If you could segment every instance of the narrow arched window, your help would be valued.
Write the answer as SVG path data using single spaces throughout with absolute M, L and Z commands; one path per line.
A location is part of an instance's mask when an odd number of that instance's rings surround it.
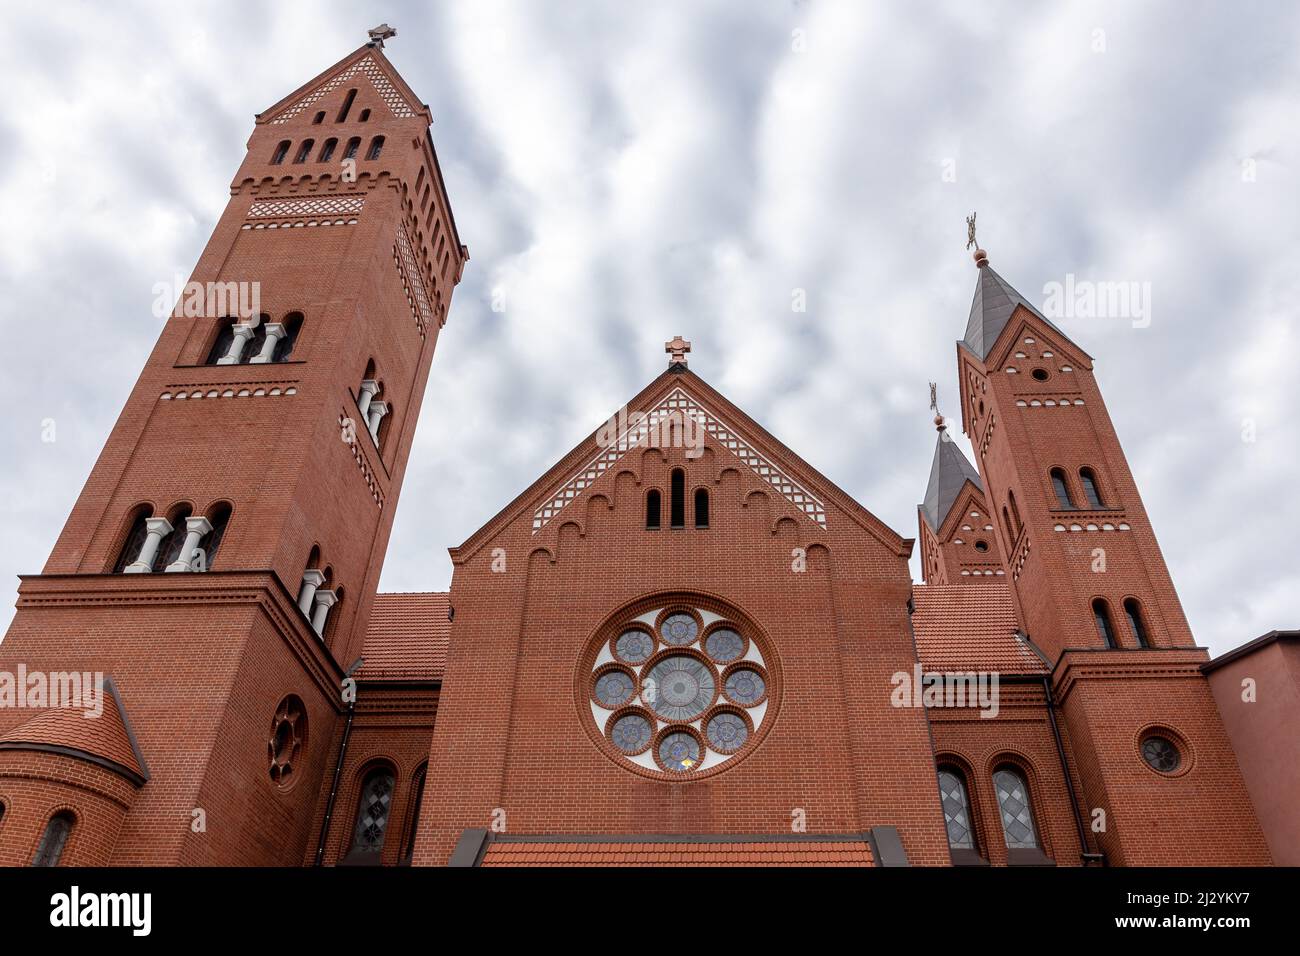
M 1023 849 L 1038 849 L 1038 843 L 1028 789 L 1022 776 L 1017 770 L 1004 766 L 993 774 L 993 782 L 997 797 L 1006 846 L 1008 850 Z
M 362 110 L 359 115 L 358 120 L 363 123 L 368 121 L 371 112 L 368 108 Z
M 1128 598 L 1123 603 L 1124 610 L 1133 636 L 1139 648 L 1150 648 L 1151 646 L 1140 605 L 1136 599 Z
M 952 850 L 976 850 L 974 827 L 971 817 L 969 800 L 963 773 L 958 768 L 950 766 L 941 766 L 938 771 L 938 778 L 941 800 L 949 846 Z
M 427 764 L 423 764 L 415 773 L 412 785 L 412 806 L 402 858 L 403 864 L 409 864 L 412 859 L 418 828 L 419 819 L 427 774 Z
M 239 320 L 231 318 L 224 318 L 221 322 L 215 339 L 207 357 L 206 364 L 211 365 L 217 364 L 220 359 L 229 353 L 234 340 L 234 324 Z
M 322 147 L 321 151 L 318 158 L 318 162 L 326 162 L 330 160 L 337 146 L 337 138 L 331 138 L 326 140 Z
M 698 488 L 694 494 L 694 521 L 695 527 L 703 529 L 709 527 L 709 495 L 707 490 L 703 488 Z
M 318 111 L 314 116 L 313 121 L 313 125 L 317 125 L 321 124 L 324 120 L 325 116 L 325 111 Z
M 119 554 L 114 564 L 113 573 L 123 573 L 126 567 L 139 558 L 148 537 L 147 521 L 151 515 L 150 509 L 146 506 L 142 506 L 136 511 Z
M 1003 513 L 1005 536 L 1008 547 L 1008 554 L 1013 545 L 1017 536 L 1014 527 L 1012 526 L 1010 517 L 1006 506 L 1002 509 Z
M 343 159 L 355 159 L 361 142 L 360 137 L 353 137 L 348 140 Z
M 31 865 L 35 867 L 51 867 L 58 866 L 75 822 L 73 815 L 68 812 L 60 812 L 51 818 L 46 826 Z
M 1115 650 L 1118 646 L 1115 637 L 1108 604 L 1105 600 L 1099 598 L 1091 602 L 1097 627 L 1099 634 L 1107 648 Z
M 379 864 L 391 812 L 395 778 L 392 770 L 386 766 L 371 770 L 363 784 L 353 829 L 350 850 L 344 862 L 351 864 L 363 863 Z
M 273 363 L 287 360 L 292 353 L 304 320 L 303 314 L 299 312 L 293 312 L 284 317 L 281 323 L 284 329 L 284 333 L 277 344 L 272 359 Z
M 336 122 L 340 123 L 345 122 L 355 99 L 357 91 L 356 89 L 350 89 L 345 98 L 344 102 L 336 119 Z
M 156 572 L 163 571 L 166 567 L 179 559 L 187 534 L 186 519 L 192 515 L 191 507 L 181 506 L 168 519 L 172 527 L 172 531 L 163 538 L 156 553 L 152 570 Z
M 661 496 L 659 490 L 652 489 L 647 492 L 646 501 L 646 529 L 651 530 L 658 530 L 661 526 Z
M 231 508 L 229 504 L 223 503 L 213 508 L 207 516 L 212 528 L 199 542 L 198 547 L 203 553 L 203 561 L 202 568 L 206 570 L 212 568 L 231 515 Z
M 291 147 L 291 142 L 287 140 L 279 142 L 271 160 L 271 165 L 278 165 L 282 163 L 286 157 Z
M 1058 468 L 1053 468 L 1050 473 L 1052 483 L 1060 509 L 1073 510 L 1075 506 L 1068 487 L 1064 472 Z
M 1009 491 L 1008 494 L 1008 502 L 1014 522 L 1014 529 L 1015 537 L 1018 538 L 1023 527 L 1022 520 L 1015 499 L 1014 493 Z
M 305 162 L 309 156 L 311 151 L 314 146 L 314 139 L 306 139 L 302 144 L 294 160 L 294 164 L 300 164 Z
M 371 143 L 366 156 L 366 160 L 374 160 L 380 157 L 384 144 L 384 136 L 376 136 Z
M 683 469 L 674 469 L 671 474 L 670 491 L 670 523 L 672 528 L 685 528 L 685 478 Z
M 1080 479 L 1086 498 L 1091 508 L 1101 508 L 1105 506 L 1101 497 L 1094 472 L 1089 468 L 1082 468 L 1079 473 Z

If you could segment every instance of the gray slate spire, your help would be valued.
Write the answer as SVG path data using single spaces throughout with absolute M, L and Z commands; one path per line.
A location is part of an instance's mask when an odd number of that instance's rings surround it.
M 939 431 L 938 439 L 926 493 L 922 508 L 925 517 L 931 528 L 937 531 L 957 498 L 966 480 L 970 480 L 982 493 L 983 489 L 978 472 L 959 449 L 956 443 L 947 437 L 943 427 Z
M 982 250 L 977 250 L 976 257 L 978 276 L 967 327 L 962 343 L 982 360 L 986 358 L 993 345 L 1007 324 L 1017 305 L 1023 305 L 1067 341 L 1068 337 L 1011 286 L 990 267 Z

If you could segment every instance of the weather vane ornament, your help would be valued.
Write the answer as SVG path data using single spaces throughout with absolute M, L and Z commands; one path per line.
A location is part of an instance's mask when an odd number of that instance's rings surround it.
M 946 427 L 944 418 L 938 410 L 937 397 L 937 383 L 929 382 L 930 394 L 930 409 L 935 412 L 934 424 L 939 432 L 944 433 Z M 947 437 L 945 433 L 944 437 Z
M 966 218 L 966 222 L 968 229 L 968 242 L 966 248 L 969 249 L 973 247 L 977 247 L 976 234 L 976 219 L 977 213 L 973 212 L 970 216 Z

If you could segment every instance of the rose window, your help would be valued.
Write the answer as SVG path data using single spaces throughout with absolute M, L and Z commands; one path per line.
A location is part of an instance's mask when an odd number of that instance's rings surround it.
M 689 601 L 642 603 L 610 622 L 596 635 L 580 680 L 599 737 L 617 758 L 644 770 L 670 776 L 700 774 L 722 766 L 756 746 L 775 714 L 771 706 L 775 663 L 757 629 L 739 612 L 719 607 L 711 600 L 706 608 Z

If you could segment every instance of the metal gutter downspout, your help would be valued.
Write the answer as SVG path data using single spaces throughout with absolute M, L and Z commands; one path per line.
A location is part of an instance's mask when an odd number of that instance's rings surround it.
M 355 692 L 348 706 L 347 716 L 334 771 L 329 795 L 314 860 L 313 866 L 318 867 L 322 866 L 325 847 L 335 805 L 342 771 L 348 746 L 355 713 L 356 697 Z M 363 664 L 365 658 L 358 658 L 348 669 L 344 676 L 345 680 Z

